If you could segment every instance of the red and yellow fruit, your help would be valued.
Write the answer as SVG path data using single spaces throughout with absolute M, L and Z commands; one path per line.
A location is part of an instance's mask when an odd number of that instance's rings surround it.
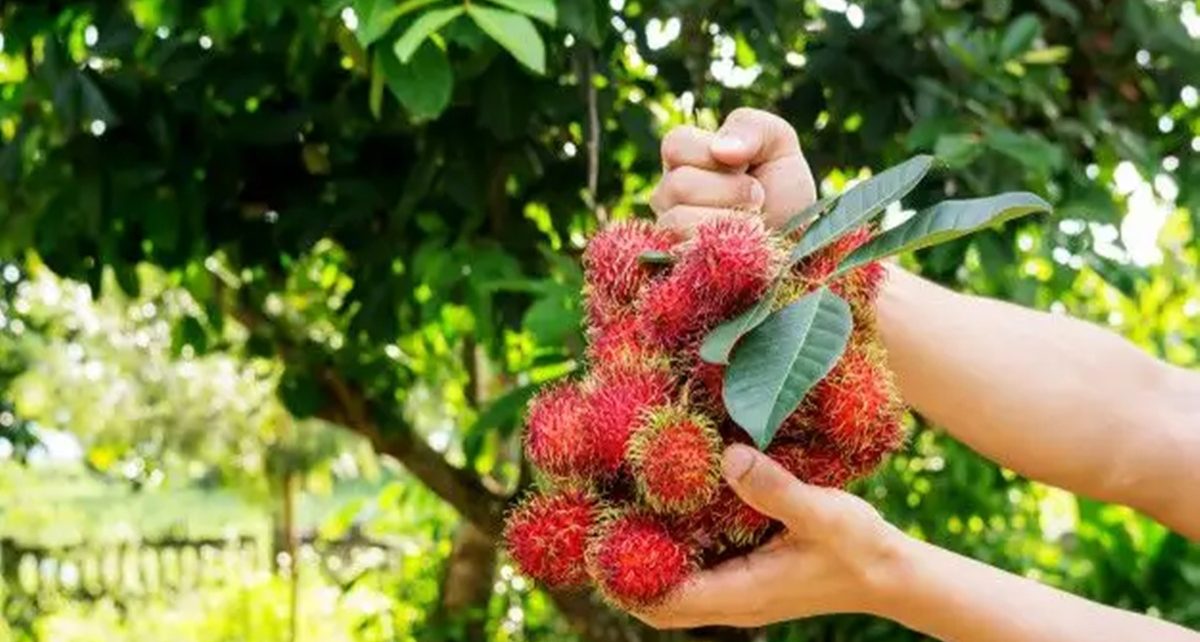
M 767 231 L 757 217 L 731 214 L 702 223 L 693 238 L 683 242 L 646 223 L 615 224 L 594 238 L 584 253 L 588 372 L 576 382 L 552 386 L 533 400 L 526 415 L 525 451 L 547 487 L 509 514 L 506 535 L 510 555 L 526 574 L 554 588 L 593 584 L 606 599 L 624 608 L 646 608 L 660 601 L 699 567 L 755 547 L 782 527 L 743 502 L 720 477 L 720 453 L 729 443 L 750 441 L 725 412 L 723 397 L 725 367 L 701 361 L 697 348 L 711 328 L 748 308 L 779 280 L 777 306 L 826 285 L 850 303 L 856 324 L 844 356 L 784 423 L 767 453 L 806 483 L 839 488 L 870 473 L 903 442 L 903 409 L 874 324 L 874 302 L 886 272 L 878 263 L 838 274 L 837 264 L 872 236 L 868 228 L 854 231 L 785 271 L 782 240 Z M 670 265 L 644 263 L 639 257 L 647 251 L 668 253 Z

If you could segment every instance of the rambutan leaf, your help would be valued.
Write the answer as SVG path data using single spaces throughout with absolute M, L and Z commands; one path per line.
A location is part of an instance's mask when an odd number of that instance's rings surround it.
M 663 251 L 647 251 L 642 253 L 638 256 L 638 260 L 643 264 L 656 265 L 669 265 L 674 263 L 674 258 L 671 253 Z
M 794 263 L 831 243 L 844 234 L 859 227 L 880 213 L 891 203 L 900 199 L 911 191 L 931 169 L 935 161 L 934 157 L 929 155 L 918 155 L 898 165 L 892 167 L 856 185 L 838 198 L 836 205 L 830 213 L 818 219 L 803 235 L 790 253 L 790 264 Z
M 754 441 L 764 451 L 786 418 L 794 412 L 810 389 L 829 373 L 843 354 L 853 328 L 852 312 L 848 303 L 823 286 L 774 313 L 748 334 L 735 349 L 724 379 L 723 397 L 728 414 Z
M 776 288 L 772 288 L 754 305 L 739 315 L 717 326 L 707 334 L 699 350 L 700 358 L 709 364 L 728 365 L 730 355 L 738 341 L 749 332 L 757 327 L 766 319 L 774 304 Z
M 840 273 L 887 256 L 946 242 L 988 227 L 1030 214 L 1049 212 L 1052 208 L 1045 200 L 1028 192 L 1010 192 L 983 198 L 944 201 L 919 212 L 900 225 L 879 235 L 847 256 L 837 268 Z
M 791 217 L 787 222 L 780 230 L 780 235 L 787 236 L 801 229 L 818 217 L 825 215 L 838 199 L 833 196 L 828 196 L 818 201 L 807 207 L 799 213 Z

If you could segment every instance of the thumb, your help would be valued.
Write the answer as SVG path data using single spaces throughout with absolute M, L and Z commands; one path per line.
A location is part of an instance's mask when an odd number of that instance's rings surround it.
M 833 521 L 837 519 L 836 500 L 826 488 L 811 486 L 800 481 L 770 457 L 748 446 L 736 444 L 726 449 L 722 462 L 722 472 L 727 481 L 738 496 L 753 508 L 766 515 L 782 522 L 792 531 L 804 534 L 820 531 L 827 532 Z

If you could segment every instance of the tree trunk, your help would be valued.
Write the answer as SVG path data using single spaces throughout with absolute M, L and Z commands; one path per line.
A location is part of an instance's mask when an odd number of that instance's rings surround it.
M 447 561 L 441 589 L 441 599 L 438 610 L 434 615 L 434 623 L 440 625 L 455 625 L 463 627 L 462 639 L 471 642 L 487 642 L 486 629 L 488 621 L 488 605 L 493 592 L 497 554 L 497 548 L 494 539 L 469 522 L 465 521 L 458 527 L 450 557 Z

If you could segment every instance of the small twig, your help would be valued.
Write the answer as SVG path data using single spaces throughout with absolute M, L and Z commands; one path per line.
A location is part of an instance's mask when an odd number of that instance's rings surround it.
M 586 199 L 588 207 L 592 209 L 601 226 L 608 224 L 608 214 L 603 205 L 599 202 L 598 191 L 599 158 L 601 142 L 601 129 L 598 115 L 596 86 L 593 79 L 594 71 L 594 53 L 591 47 L 581 40 L 576 44 L 577 56 L 580 60 L 580 81 L 586 98 L 587 110 L 587 189 Z

